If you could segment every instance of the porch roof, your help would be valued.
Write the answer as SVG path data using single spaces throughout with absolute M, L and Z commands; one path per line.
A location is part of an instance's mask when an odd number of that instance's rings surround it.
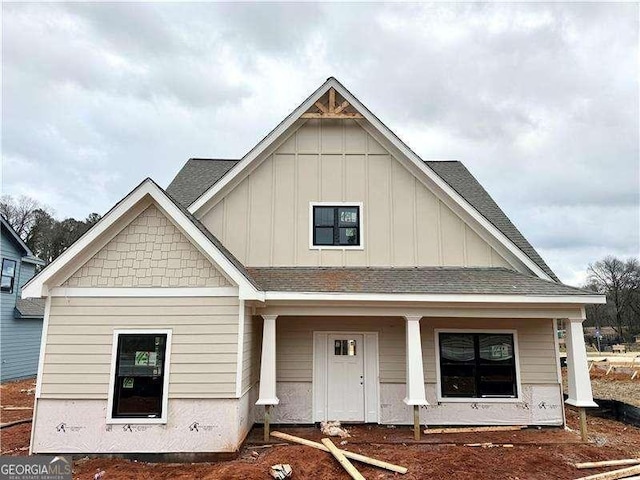
M 355 267 L 253 267 L 246 270 L 262 290 L 269 292 L 366 293 L 395 294 L 468 294 L 547 296 L 594 296 L 593 292 L 545 280 L 500 267 L 427 267 L 405 268 Z

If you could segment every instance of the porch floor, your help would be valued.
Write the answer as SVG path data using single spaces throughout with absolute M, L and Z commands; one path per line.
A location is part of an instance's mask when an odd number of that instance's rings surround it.
M 393 426 L 361 424 L 355 425 L 345 424 L 346 428 L 351 436 L 347 438 L 332 437 L 332 441 L 338 445 L 341 441 L 347 441 L 345 445 L 368 444 L 390 445 L 395 444 L 424 444 L 447 445 L 462 445 L 470 443 L 485 443 L 523 445 L 533 444 L 540 445 L 581 443 L 580 437 L 575 433 L 567 431 L 560 427 L 529 428 L 518 431 L 459 433 L 455 434 L 422 434 L 419 441 L 414 440 L 413 427 L 406 425 Z M 272 425 L 269 430 L 282 432 L 318 442 L 327 435 L 322 434 L 319 427 L 311 426 Z M 246 440 L 245 445 L 249 448 L 255 445 L 264 445 L 263 436 L 263 429 L 262 425 L 256 425 L 251 431 Z M 270 444 L 284 443 L 279 438 L 271 437 Z

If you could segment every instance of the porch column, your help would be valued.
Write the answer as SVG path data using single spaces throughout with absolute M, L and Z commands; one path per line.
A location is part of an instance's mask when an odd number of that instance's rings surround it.
M 269 442 L 269 427 L 273 405 L 277 405 L 280 402 L 276 395 L 276 321 L 277 315 L 262 315 L 264 321 L 263 326 L 262 348 L 260 376 L 259 397 L 255 405 L 265 405 L 264 432 L 264 441 Z
M 414 439 L 420 440 L 420 432 L 419 409 L 421 405 L 427 405 L 424 381 L 423 361 L 421 344 L 420 323 L 421 316 L 405 316 L 406 322 L 406 395 L 404 402 L 408 405 L 413 406 L 414 428 Z
M 572 318 L 565 321 L 566 333 L 567 367 L 568 396 L 566 403 L 579 408 L 581 436 L 583 441 L 588 441 L 585 407 L 597 407 L 597 404 L 593 401 L 592 390 L 589 373 L 584 336 L 582 325 L 584 318 Z

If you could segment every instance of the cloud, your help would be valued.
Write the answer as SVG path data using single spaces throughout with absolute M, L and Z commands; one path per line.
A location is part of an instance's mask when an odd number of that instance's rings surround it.
M 424 159 L 458 159 L 463 161 L 565 281 L 577 281 L 588 263 L 605 254 L 632 255 L 640 252 L 639 191 L 638 5 L 630 4 L 376 4 L 87 3 L 41 4 L 3 4 L 3 193 L 31 195 L 51 205 L 60 216 L 83 217 L 94 210 L 103 213 L 147 175 L 166 185 L 189 156 L 241 157 L 328 76 L 335 75 Z

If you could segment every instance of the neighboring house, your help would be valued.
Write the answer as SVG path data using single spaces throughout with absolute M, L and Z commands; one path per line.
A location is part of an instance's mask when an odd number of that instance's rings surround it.
M 310 423 L 328 419 L 389 424 L 466 425 L 492 424 L 563 425 L 564 413 L 555 319 L 565 319 L 569 364 L 568 403 L 582 407 L 593 406 L 582 327 L 585 304 L 605 302 L 603 296 L 561 284 L 545 262 L 460 162 L 424 162 L 335 79 L 330 78 L 241 160 L 189 160 L 165 191 L 148 178 L 115 205 L 97 224 L 25 287 L 23 296 L 46 298 L 45 332 L 37 385 L 32 447 L 36 453 L 228 452 L 237 450 L 254 422 Z
M 1 249 L 0 253 L 2 274 L 0 289 L 1 300 L 0 311 L 1 315 L 0 324 L 0 380 L 3 381 L 36 376 L 41 341 L 42 321 L 44 314 L 44 299 L 20 299 L 22 286 L 34 276 L 36 265 L 44 265 L 43 261 L 35 257 L 31 251 L 9 224 L 4 217 L 0 216 L 1 228 Z

